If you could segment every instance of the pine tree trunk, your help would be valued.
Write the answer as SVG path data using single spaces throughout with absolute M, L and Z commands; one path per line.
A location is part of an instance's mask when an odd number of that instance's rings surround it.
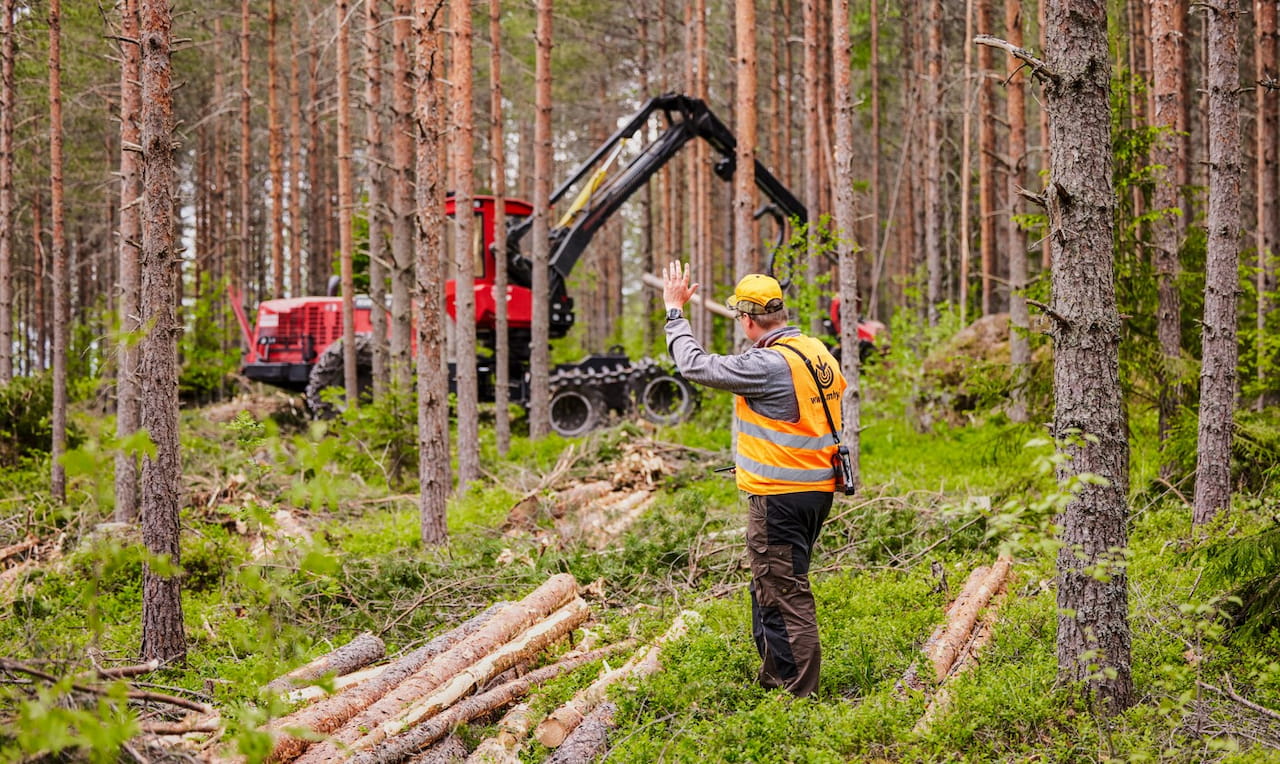
M 1266 389 L 1270 360 L 1265 348 L 1267 329 L 1266 316 L 1275 309 L 1274 299 L 1269 295 L 1275 288 L 1275 256 L 1280 247 L 1280 174 L 1280 162 L 1277 157 L 1277 143 L 1280 139 L 1280 105 L 1274 92 L 1258 85 L 1255 89 L 1256 131 L 1256 193 L 1257 203 L 1256 268 L 1255 285 L 1258 296 L 1256 315 L 1256 379 L 1260 391 Z M 1255 77 L 1256 82 L 1275 82 L 1280 74 L 1277 70 L 1277 3 L 1272 0 L 1254 0 L 1254 16 L 1256 28 Z M 1260 392 L 1255 404 L 1259 412 L 1273 396 Z
M 753 212 L 755 207 L 755 162 L 757 138 L 757 80 L 755 0 L 735 0 L 736 62 L 736 169 L 734 179 L 733 221 L 734 225 L 734 265 L 735 279 L 757 270 Z
M 47 273 L 46 253 L 43 243 L 42 197 L 37 189 L 32 202 L 32 229 L 34 269 L 34 296 L 35 331 L 37 342 L 35 369 L 43 371 L 49 367 L 49 310 L 47 304 L 49 290 L 46 289 Z
M 1237 309 L 1240 219 L 1240 181 L 1242 158 L 1238 91 L 1239 65 L 1236 5 L 1227 4 L 1206 8 L 1209 20 L 1209 170 L 1208 229 L 1197 460 L 1193 524 L 1205 524 L 1230 507 L 1231 493 L 1230 468 L 1235 388 L 1237 379 Z
M 125 0 L 121 5 L 121 87 L 120 167 L 121 185 L 118 251 L 119 293 L 118 318 L 122 341 L 118 344 L 117 403 L 117 437 L 122 443 L 138 429 L 140 422 L 137 367 L 138 359 L 135 333 L 140 330 L 139 299 L 140 278 L 137 248 L 140 240 L 140 212 L 141 180 L 137 153 L 131 146 L 141 145 L 140 121 L 142 105 L 140 80 L 141 50 L 134 41 L 139 39 L 139 20 L 137 0 Z M 122 448 L 115 456 L 115 500 L 114 519 L 118 522 L 134 522 L 138 516 L 138 461 L 136 453 Z
M 302 9 L 296 6 L 291 9 L 290 28 L 290 77 L 288 89 L 289 111 L 289 167 L 290 177 L 288 189 L 289 229 L 289 265 L 290 297 L 299 297 L 304 295 L 302 229 L 302 182 L 303 172 L 300 60 L 298 45 L 300 34 L 298 22 Z
M 818 223 L 820 217 L 821 169 L 820 165 L 818 123 L 819 118 L 818 25 L 818 0 L 803 0 L 803 23 L 804 55 L 803 62 L 804 98 L 803 154 L 805 182 L 804 191 L 804 202 L 808 208 L 808 220 L 804 277 L 811 284 L 817 277 L 820 266 Z M 820 318 L 816 313 L 809 317 L 808 332 L 816 336 L 821 333 Z M 740 279 L 747 272 L 739 272 L 734 275 Z
M 996 205 L 995 194 L 996 112 L 993 73 L 993 54 L 991 48 L 979 47 L 977 76 L 979 80 L 978 109 L 978 147 L 980 255 L 981 261 L 981 315 L 991 315 L 995 305 L 993 278 L 996 265 Z M 977 0 L 976 14 L 978 34 L 989 34 L 994 31 L 991 24 L 991 0 Z
M 252 171 L 251 156 L 251 139 L 250 38 L 250 0 L 241 0 L 240 63 L 241 67 L 240 132 L 239 212 L 237 257 L 231 269 L 231 284 L 241 288 L 242 300 L 246 299 L 245 286 L 249 283 L 251 204 L 250 192 Z
M 50 175 L 53 320 L 53 377 L 51 471 L 51 493 L 56 502 L 66 503 L 66 474 L 61 459 L 65 451 L 68 396 L 67 351 L 70 315 L 70 284 L 64 228 L 63 179 L 63 136 L 61 90 L 60 17 L 61 0 L 50 0 L 48 14 L 50 47 L 49 51 Z
M 1184 40 L 1178 30 L 1179 0 L 1154 0 L 1151 17 L 1153 58 L 1152 87 L 1154 104 L 1152 126 L 1164 129 L 1152 147 L 1153 181 L 1153 207 L 1161 215 L 1153 223 L 1155 268 L 1157 276 L 1157 335 L 1164 362 L 1159 369 L 1158 437 L 1163 448 L 1181 398 L 1181 385 L 1175 383 L 1181 350 L 1181 305 L 1176 283 L 1179 272 L 1178 252 L 1180 247 L 1179 180 L 1176 167 L 1179 160 L 1181 139 L 1176 133 L 1184 84 L 1182 45 Z M 1173 465 L 1166 461 L 1160 471 L 1166 479 L 1172 475 Z
M 1104 0 L 1046 0 L 1047 61 L 1057 77 L 1044 86 L 1052 131 L 1048 206 L 1054 244 L 1053 275 L 1055 436 L 1067 458 L 1057 469 L 1060 483 L 1085 473 L 1100 476 L 1106 483 L 1085 485 L 1061 514 L 1063 546 L 1058 555 L 1059 586 L 1057 651 L 1060 680 L 1086 683 L 1107 716 L 1117 714 L 1133 704 L 1126 575 L 1121 554 L 1127 545 L 1128 444 L 1118 374 L 1119 319 L 1114 288 L 1113 211 L 1109 102 L 1110 65 Z M 1105 566 L 1106 576 L 1097 575 L 1098 566 Z
M 510 447 L 509 380 L 511 376 L 511 361 L 509 327 L 509 307 L 505 296 L 508 291 L 508 266 L 505 204 L 506 200 L 506 172 L 504 118 L 502 99 L 501 58 L 502 49 L 500 0 L 489 0 L 490 74 L 490 116 L 491 182 L 495 199 L 493 246 L 495 270 L 494 277 L 495 313 L 495 378 L 494 382 L 495 434 L 496 445 L 499 455 L 506 456 Z
M 839 277 L 839 295 L 842 306 L 846 306 L 840 332 L 842 371 L 847 384 L 842 400 L 842 441 L 852 456 L 854 486 L 860 482 L 860 362 L 857 332 L 858 280 L 858 257 L 853 236 L 856 218 L 854 190 L 855 174 L 853 155 L 855 136 L 855 111 L 851 67 L 852 44 L 848 24 L 843 22 L 850 16 L 849 0 L 834 0 L 833 51 L 835 101 L 835 227 Z
M 453 59 L 451 108 L 453 119 L 453 183 L 455 206 L 455 317 L 457 345 L 456 357 L 458 492 L 465 492 L 470 483 L 480 478 L 476 316 L 475 302 L 476 252 L 473 237 L 476 225 L 473 209 L 474 185 L 474 143 L 472 23 L 470 0 L 450 0 L 453 34 L 451 49 Z
M 181 465 L 178 426 L 178 368 L 177 339 L 183 329 L 176 314 L 180 257 L 174 230 L 173 200 L 174 176 L 174 130 L 171 52 L 172 11 L 168 0 L 142 0 L 140 13 L 142 61 L 142 175 L 143 179 L 142 242 L 140 258 L 142 321 L 147 330 L 140 347 L 142 426 L 150 435 L 156 451 L 142 458 L 142 539 L 149 555 L 165 558 L 174 569 L 163 573 L 144 565 L 143 579 L 142 658 L 169 663 L 185 659 L 186 650 L 179 576 L 180 552 Z
M 371 308 L 372 380 L 374 400 L 382 400 L 388 386 L 389 362 L 387 294 L 387 256 L 384 196 L 386 185 L 386 167 L 382 125 L 382 58 L 381 0 L 366 0 L 366 23 L 364 35 L 366 63 L 365 116 L 365 132 L 368 180 L 368 248 Z
M 930 326 L 936 325 L 939 317 L 939 305 L 942 301 L 942 130 L 942 105 L 940 95 L 943 51 L 942 32 L 942 0 L 931 0 L 928 4 L 925 88 L 925 107 L 926 113 L 924 171 L 924 217 L 927 321 Z
M 13 174 L 14 162 L 13 140 L 14 132 L 13 112 L 15 107 L 14 59 L 15 54 L 14 35 L 15 0 L 0 0 L 0 105 L 0 384 L 6 384 L 13 378 L 14 300 L 13 278 L 14 248 L 13 228 L 14 194 Z
M 869 14 L 870 56 L 868 75 L 870 81 L 871 137 L 871 210 L 873 226 L 870 240 L 873 256 L 879 252 L 878 245 L 884 223 L 881 210 L 882 169 L 881 164 L 881 100 L 879 64 L 879 0 L 870 0 Z M 878 271 L 873 268 L 873 276 L 869 287 L 868 312 L 872 317 L 879 316 L 879 304 L 880 280 Z
M 1024 292 L 1028 278 L 1026 239 L 1015 217 L 1018 213 L 1018 189 L 1022 187 L 1026 155 L 1025 82 L 1018 70 L 1021 62 L 1011 60 L 1007 77 L 1007 110 L 1009 130 L 1006 196 L 1010 210 L 1006 230 L 1010 285 L 1010 338 L 1011 392 L 1008 413 L 1013 422 L 1027 422 L 1027 387 L 1031 357 L 1028 334 L 1030 323 Z M 1005 0 L 1005 23 L 1008 41 L 1019 48 L 1023 45 L 1021 0 Z
M 423 544 L 440 545 L 447 543 L 446 506 L 450 489 L 448 376 L 441 337 L 445 336 L 443 283 L 444 279 L 445 190 L 440 170 L 440 115 L 443 108 L 438 91 L 440 47 L 438 13 L 444 0 L 415 0 L 413 7 L 414 35 L 416 42 L 415 68 L 417 85 L 415 103 L 417 233 L 415 251 L 416 296 L 419 304 L 417 353 L 418 429 L 420 497 L 420 533 Z
M 356 347 L 353 251 L 354 247 L 353 224 L 354 202 L 352 168 L 352 145 L 350 117 L 350 62 L 348 16 L 350 8 L 349 0 L 337 0 L 335 5 L 336 21 L 337 135 L 338 213 L 343 336 L 344 348 L 351 349 Z M 343 354 L 344 366 L 344 383 L 347 405 L 352 408 L 359 405 L 360 392 L 358 388 L 358 352 L 347 352 Z
M 973 104 L 974 92 L 973 83 L 974 75 L 973 68 L 974 46 L 971 42 L 973 35 L 974 0 L 965 0 L 964 67 L 964 82 L 961 127 L 959 225 L 959 270 L 957 282 L 958 312 L 961 326 L 968 326 L 969 284 L 972 236 L 971 231 L 971 195 L 972 181 L 971 174 Z
M 308 139 L 307 143 L 309 203 L 308 208 L 308 292 L 312 294 L 326 294 L 328 278 L 331 272 L 331 251 L 327 242 L 325 208 L 330 187 L 324 177 L 324 150 L 320 120 L 321 91 L 320 84 L 320 57 L 322 48 L 327 44 L 328 33 L 321 31 L 327 28 L 316 12 L 317 3 L 313 0 L 311 5 L 316 21 L 312 24 L 313 38 L 309 47 L 308 76 Z
M 553 167 L 551 123 L 552 102 L 551 85 L 551 65 L 553 0 L 536 0 L 536 38 L 534 147 L 532 249 L 532 295 L 530 383 L 529 430 L 531 438 L 542 439 L 550 431 L 549 390 L 549 321 L 550 317 L 549 246 L 551 175 Z
M 277 27 L 278 17 L 276 0 L 270 0 L 268 7 L 268 44 L 267 48 L 268 88 L 268 109 L 269 169 L 272 185 L 271 191 L 272 225 L 271 255 L 272 267 L 272 296 L 278 298 L 283 297 L 285 292 L 284 235 L 284 199 L 283 130 L 280 117 L 279 80 L 277 49 Z
M 393 388 L 408 391 L 412 383 L 411 338 L 413 330 L 411 297 L 413 293 L 415 260 L 414 139 L 417 129 L 414 118 L 414 31 L 411 20 L 414 13 L 414 0 L 393 0 L 392 136 L 392 190 L 391 195 L 392 235 L 391 242 L 392 322 L 390 342 L 390 362 Z

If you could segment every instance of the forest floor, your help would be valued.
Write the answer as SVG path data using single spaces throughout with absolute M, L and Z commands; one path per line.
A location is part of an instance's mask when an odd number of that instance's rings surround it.
M 451 501 L 447 548 L 420 546 L 415 488 L 402 475 L 414 461 L 395 401 L 327 423 L 306 422 L 286 399 L 271 393 L 184 413 L 183 588 L 189 655 L 186 665 L 155 671 L 130 686 L 188 695 L 216 709 L 222 725 L 215 742 L 197 735 L 184 749 L 151 747 L 138 734 L 138 710 L 118 690 L 87 703 L 70 685 L 87 670 L 136 662 L 140 641 L 141 551 L 127 529 L 101 525 L 111 514 L 110 422 L 85 418 L 86 439 L 68 462 L 74 498 L 69 507 L 54 506 L 40 486 L 47 463 L 35 462 L 0 476 L 0 546 L 29 544 L 0 562 L 0 654 L 63 680 L 54 684 L 9 670 L 0 673 L 1 745 L 6 761 L 62 752 L 77 759 L 179 761 L 237 749 L 251 761 L 265 756 L 263 723 L 288 711 L 288 704 L 260 692 L 267 682 L 367 630 L 385 640 L 388 655 L 402 654 L 501 600 L 518 599 L 557 573 L 572 573 L 592 609 L 591 639 L 603 645 L 629 637 L 651 641 L 684 609 L 703 617 L 661 653 L 662 671 L 612 690 L 619 709 L 607 761 L 913 761 L 1280 760 L 1280 682 L 1280 641 L 1268 633 L 1244 635 L 1227 630 L 1230 591 L 1240 581 L 1207 564 L 1222 543 L 1268 527 L 1280 490 L 1273 482 L 1247 498 L 1213 538 L 1189 542 L 1189 512 L 1179 488 L 1156 481 L 1151 416 L 1132 411 L 1130 619 L 1138 706 L 1108 719 L 1074 689 L 1056 684 L 1053 516 L 1065 497 L 1052 481 L 1052 449 L 1039 425 L 1015 425 L 996 414 L 917 432 L 913 391 L 921 381 L 892 358 L 866 371 L 861 494 L 837 499 L 817 550 L 812 574 L 824 650 L 821 687 L 804 701 L 756 686 L 743 539 L 746 506 L 720 467 L 731 463 L 727 397 L 709 393 L 694 421 L 668 429 L 622 421 L 577 441 L 516 439 L 506 458 L 483 441 L 484 479 Z M 965 670 L 943 684 L 903 682 L 974 567 L 991 565 L 1002 552 L 1014 559 L 1010 578 L 985 611 L 986 644 Z M 590 666 L 540 686 L 529 698 L 534 717 L 545 714 L 597 676 Z M 456 733 L 468 748 L 492 732 L 497 718 L 483 718 Z M 523 761 L 543 761 L 549 750 L 532 741 L 520 753 Z

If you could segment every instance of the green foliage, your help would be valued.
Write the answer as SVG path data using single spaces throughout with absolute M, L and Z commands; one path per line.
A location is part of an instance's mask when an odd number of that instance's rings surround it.
M 228 385 L 228 378 L 239 370 L 240 358 L 238 324 L 233 312 L 226 283 L 210 284 L 203 274 L 200 295 L 185 315 L 187 326 L 179 341 L 179 352 L 182 364 L 179 376 L 179 396 L 185 400 L 206 402 L 215 399 Z
M 15 377 L 8 384 L 0 385 L 0 466 L 12 467 L 18 464 L 21 459 L 50 451 L 52 440 L 52 429 L 51 422 L 53 391 L 51 375 L 46 374 L 36 377 Z M 68 422 L 67 444 L 74 448 L 83 438 L 82 430 L 72 422 Z

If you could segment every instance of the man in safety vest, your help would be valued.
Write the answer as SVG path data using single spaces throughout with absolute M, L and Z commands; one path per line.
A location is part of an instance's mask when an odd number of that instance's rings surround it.
M 749 496 L 747 540 L 752 578 L 751 591 L 753 634 L 762 662 L 758 681 L 767 688 L 783 687 L 798 697 L 812 694 L 819 684 L 820 650 L 815 604 L 808 577 L 812 549 L 832 505 L 836 482 L 832 464 L 837 448 L 832 430 L 841 427 L 840 400 L 846 385 L 839 366 L 824 344 L 789 325 L 779 282 L 759 273 L 741 279 L 728 303 L 753 346 L 741 354 L 725 356 L 707 353 L 692 336 L 690 324 L 683 317 L 683 306 L 700 287 L 690 283 L 688 267 L 675 262 L 664 268 L 664 299 L 667 310 L 666 335 L 669 350 L 681 374 L 693 382 L 736 393 L 735 416 L 738 434 L 735 469 L 738 487 Z

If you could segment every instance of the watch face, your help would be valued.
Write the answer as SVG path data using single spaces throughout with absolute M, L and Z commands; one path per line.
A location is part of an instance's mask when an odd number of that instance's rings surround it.
M 669 309 L 667 312 L 667 320 L 674 320 L 678 319 L 682 317 L 682 311 L 679 309 Z

